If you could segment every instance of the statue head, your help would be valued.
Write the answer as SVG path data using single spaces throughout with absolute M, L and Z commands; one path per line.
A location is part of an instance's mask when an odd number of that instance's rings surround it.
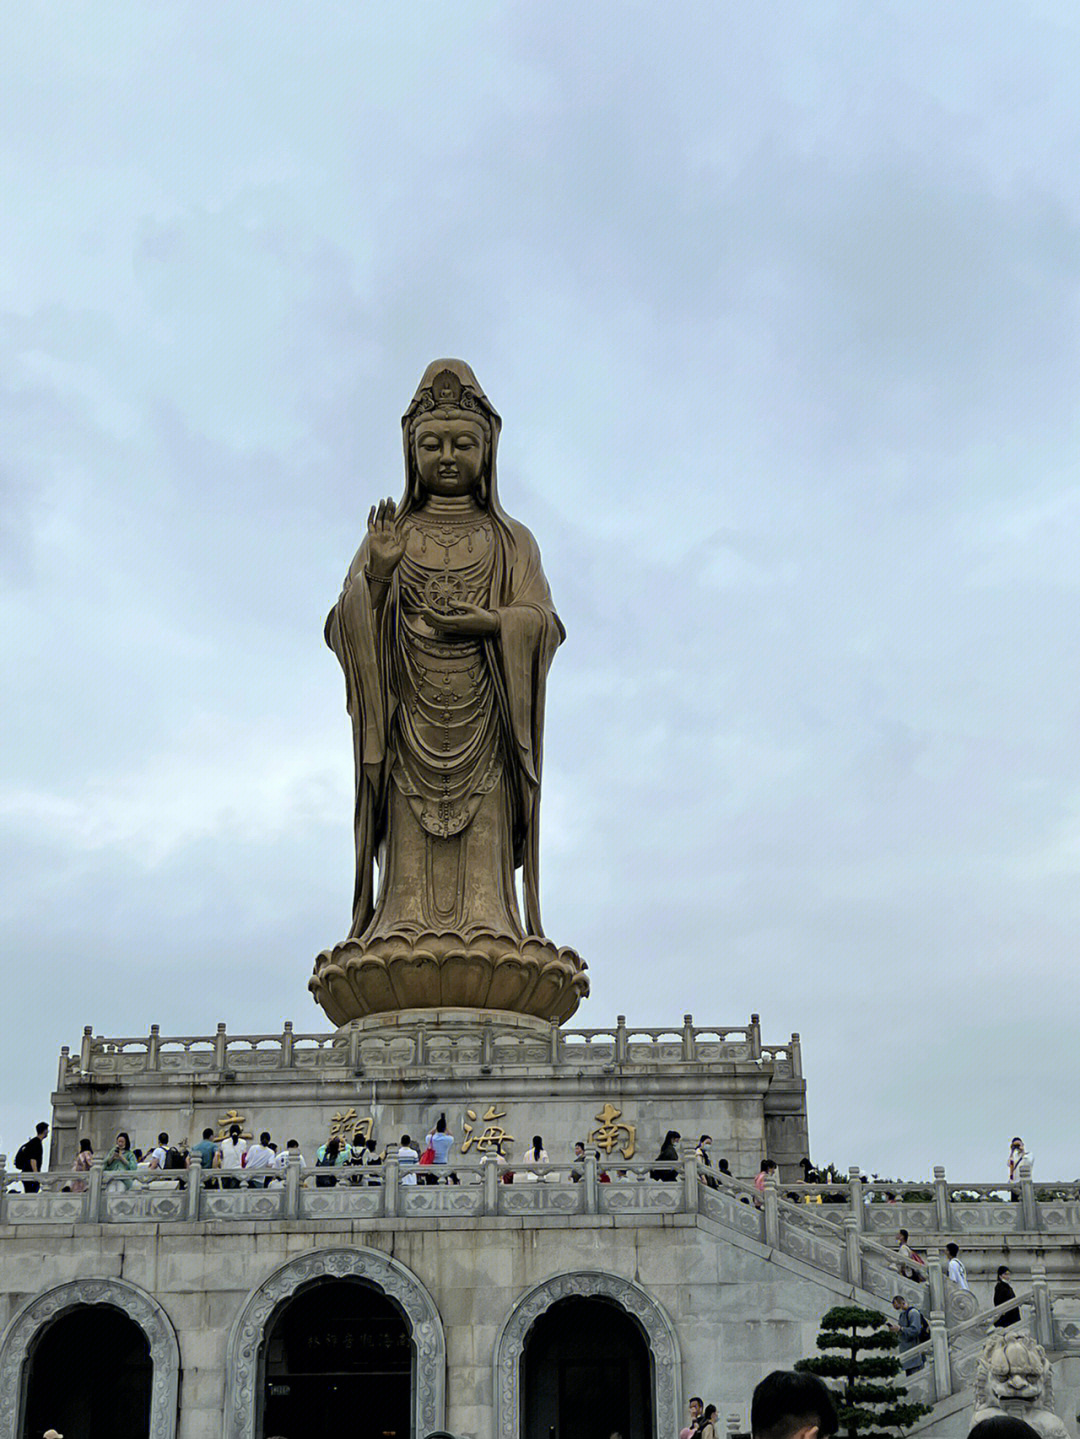
M 480 388 L 470 367 L 460 360 L 443 359 L 429 365 L 402 420 L 406 470 L 406 494 L 399 513 L 421 507 L 430 493 L 451 495 L 473 493 L 478 502 L 501 517 L 497 499 L 495 461 L 501 421 Z
M 1028 1335 L 1005 1333 L 988 1338 L 979 1360 L 975 1383 L 976 1409 L 999 1409 L 1015 1413 L 1025 1408 L 1052 1408 L 1052 1374 L 1050 1365 L 1041 1346 Z

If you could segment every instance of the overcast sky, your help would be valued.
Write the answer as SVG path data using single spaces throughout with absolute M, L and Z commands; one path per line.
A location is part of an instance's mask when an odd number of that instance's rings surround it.
M 0 881 L 5 973 L 0 1138 L 9 1155 L 47 1111 L 58 1051 L 89 1023 L 104 1034 L 193 1033 L 329 1028 L 305 989 L 315 954 L 347 933 L 352 888 L 351 753 L 341 674 L 320 633 L 374 499 L 402 490 L 399 418 L 428 360 L 461 355 L 504 417 L 499 483 L 506 508 L 535 532 L 568 635 L 549 682 L 541 884 L 547 933 L 588 958 L 594 994 L 572 1023 L 740 1023 L 759 1010 L 767 1042 L 803 1032 L 814 1158 L 889 1173 L 1001 1177 L 1010 1135 L 1023 1134 L 1042 1177 L 1080 1175 L 1077 955 L 1080 930 L 1080 484 L 1077 477 L 1080 289 L 1080 24 L 1074 3 L 565 4 L 8 4 L 1 51 L 3 238 L 0 266 L 3 688 Z

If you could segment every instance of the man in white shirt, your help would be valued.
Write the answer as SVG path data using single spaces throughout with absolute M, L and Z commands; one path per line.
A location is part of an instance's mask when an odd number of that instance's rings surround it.
M 284 1170 L 292 1158 L 298 1158 L 301 1169 L 307 1168 L 307 1161 L 300 1152 L 299 1144 L 296 1139 L 288 1139 L 285 1150 L 277 1154 L 274 1164 L 275 1168 Z
M 148 1166 L 150 1170 L 164 1170 L 167 1166 L 167 1154 L 169 1142 L 169 1136 L 165 1131 L 158 1134 L 158 1143 L 151 1153 Z
M 417 1175 L 413 1166 L 417 1166 L 419 1162 L 419 1154 L 413 1146 L 413 1142 L 408 1134 L 403 1134 L 397 1156 L 399 1165 L 402 1169 L 400 1184 L 415 1186 L 417 1182 Z
M 948 1278 L 954 1282 L 962 1289 L 968 1290 L 970 1286 L 967 1281 L 965 1268 L 959 1257 L 959 1248 L 956 1243 L 951 1242 L 946 1245 L 946 1252 L 948 1256 Z

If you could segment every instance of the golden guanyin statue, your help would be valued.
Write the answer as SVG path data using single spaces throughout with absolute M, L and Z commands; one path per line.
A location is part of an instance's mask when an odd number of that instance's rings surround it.
M 514 1011 L 562 1022 L 589 992 L 584 964 L 573 950 L 555 947 L 542 933 L 538 878 L 539 804 L 546 676 L 563 634 L 532 533 L 501 509 L 495 464 L 501 423 L 468 366 L 454 359 L 430 364 L 403 419 L 406 483 L 402 500 L 384 500 L 370 511 L 367 532 L 327 622 L 326 637 L 344 671 L 354 741 L 356 881 L 352 925 L 348 939 L 319 955 L 309 987 L 335 1024 L 387 1010 L 442 1007 Z M 516 872 L 520 870 L 525 923 L 517 897 Z

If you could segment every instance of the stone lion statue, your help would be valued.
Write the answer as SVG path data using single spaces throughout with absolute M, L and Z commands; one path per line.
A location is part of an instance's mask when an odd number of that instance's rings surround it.
M 1023 1420 L 1045 1439 L 1068 1439 L 1068 1431 L 1053 1409 L 1052 1370 L 1042 1347 L 1028 1335 L 1000 1332 L 987 1339 L 978 1363 L 975 1382 L 975 1406 L 971 1425 L 1003 1414 Z

